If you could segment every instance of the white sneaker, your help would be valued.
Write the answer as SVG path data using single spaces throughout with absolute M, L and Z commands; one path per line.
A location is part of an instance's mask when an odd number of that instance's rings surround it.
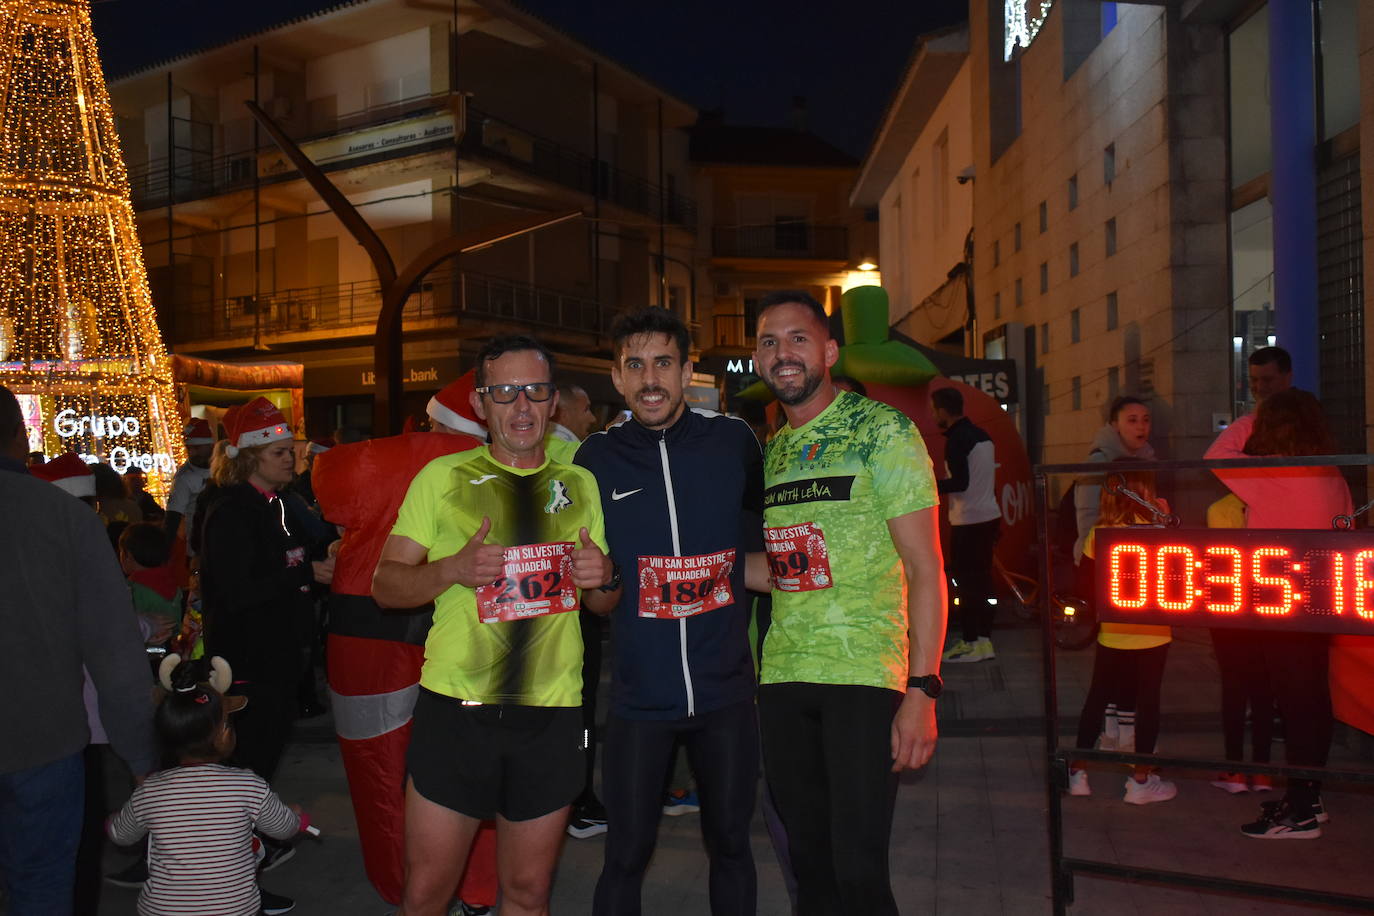
M 1174 783 L 1160 778 L 1158 774 L 1152 772 L 1144 783 L 1139 782 L 1132 778 L 1126 779 L 1124 801 L 1129 804 L 1143 805 L 1170 800 L 1176 796 L 1177 789 Z
M 1118 734 L 1116 746 L 1116 750 L 1123 752 L 1130 753 L 1135 752 L 1135 727 L 1133 723 L 1129 724 L 1118 722 Z M 1158 753 L 1158 747 L 1156 747 L 1156 753 Z
M 1231 794 L 1240 794 L 1249 791 L 1249 786 L 1244 775 L 1236 772 L 1222 772 L 1209 784 Z
M 1070 796 L 1076 796 L 1083 797 L 1092 795 L 1088 779 L 1088 775 L 1086 770 L 1070 770 L 1068 792 Z

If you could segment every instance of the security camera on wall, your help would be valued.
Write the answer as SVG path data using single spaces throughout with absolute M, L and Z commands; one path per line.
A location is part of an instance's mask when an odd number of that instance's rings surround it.
M 972 164 L 962 170 L 956 177 L 956 181 L 961 185 L 966 184 L 974 180 L 975 175 L 975 168 Z

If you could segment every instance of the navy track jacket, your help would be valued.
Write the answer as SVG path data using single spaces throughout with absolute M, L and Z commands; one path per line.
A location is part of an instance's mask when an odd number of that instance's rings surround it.
M 752 429 L 745 421 L 708 411 L 688 409 L 669 429 L 650 430 L 631 419 L 587 438 L 574 459 L 598 480 L 611 556 L 622 572 L 624 590 L 612 616 L 612 713 L 624 718 L 669 720 L 699 715 L 753 698 L 756 676 L 748 639 L 750 599 L 745 589 L 745 553 L 762 549 L 762 453 Z M 696 556 L 734 548 L 738 554 L 730 579 L 735 604 L 675 621 L 638 616 L 640 556 Z

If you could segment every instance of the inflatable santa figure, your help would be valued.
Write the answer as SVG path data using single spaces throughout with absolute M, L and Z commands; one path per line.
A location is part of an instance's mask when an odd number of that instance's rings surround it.
M 434 396 L 427 407 L 433 430 L 340 445 L 316 455 L 311 482 L 325 518 L 343 528 L 330 597 L 327 668 L 335 725 L 357 821 L 366 872 L 379 895 L 391 904 L 400 903 L 404 884 L 404 825 L 406 756 L 427 635 L 432 621 L 433 605 L 409 611 L 381 610 L 371 597 L 372 574 L 413 477 L 435 458 L 480 446 L 487 434 L 469 403 L 475 376 L 470 371 Z M 459 898 L 471 906 L 492 906 L 496 903 L 495 830 L 485 823 L 476 838 L 459 891 Z

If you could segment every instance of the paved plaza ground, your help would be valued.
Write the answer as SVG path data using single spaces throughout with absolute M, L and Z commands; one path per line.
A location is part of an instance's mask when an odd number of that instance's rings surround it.
M 942 737 L 934 761 L 925 771 L 903 777 L 891 847 L 894 883 L 903 914 L 1040 914 L 1050 912 L 1039 633 L 1024 626 L 996 630 L 997 660 L 946 669 L 947 693 L 941 700 Z M 1065 798 L 1066 851 L 1074 856 L 1374 896 L 1374 791 L 1330 785 L 1323 795 L 1333 818 L 1318 841 L 1263 842 L 1243 837 L 1236 828 L 1257 812 L 1256 796 L 1231 796 L 1209 786 L 1210 772 L 1170 772 L 1180 787 L 1176 800 L 1143 808 L 1122 803 L 1123 767 L 1094 767 L 1092 798 Z M 325 832 L 321 840 L 302 840 L 297 857 L 268 875 L 268 887 L 298 899 L 297 914 L 381 916 L 391 911 L 365 880 L 346 786 L 327 717 L 303 723 L 281 767 L 277 788 L 285 800 L 302 803 Z M 1172 647 L 1166 675 L 1161 753 L 1218 757 L 1216 667 L 1205 632 L 1182 630 Z M 1298 914 L 1327 910 L 1079 877 L 1072 913 L 1111 916 L 1118 914 Z M 644 889 L 645 915 L 707 914 L 707 869 L 696 815 L 663 819 L 657 852 Z M 552 910 L 559 914 L 588 914 L 605 838 L 567 841 L 557 875 Z M 787 916 L 791 907 L 760 815 L 755 817 L 753 838 L 759 869 L 759 916 Z M 1065 733 L 1074 725 L 1090 674 L 1092 652 L 1060 652 L 1060 705 Z M 136 892 L 109 887 L 101 913 L 122 916 L 135 913 Z M 1350 749 L 1336 746 L 1332 766 L 1374 767 Z M 112 849 L 112 865 L 126 861 Z

